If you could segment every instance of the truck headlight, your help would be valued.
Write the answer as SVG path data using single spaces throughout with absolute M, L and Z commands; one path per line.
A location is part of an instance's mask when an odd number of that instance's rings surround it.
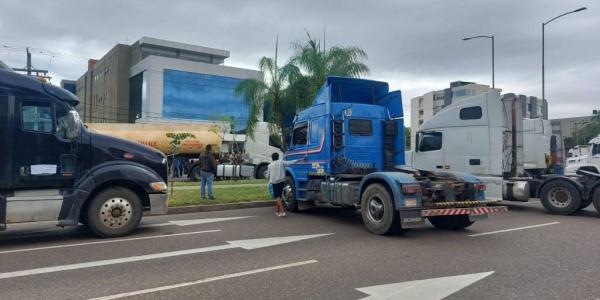
M 167 185 L 166 183 L 161 181 L 162 182 L 154 182 L 150 183 L 150 187 L 153 188 L 151 189 L 157 192 L 166 192 L 167 190 Z

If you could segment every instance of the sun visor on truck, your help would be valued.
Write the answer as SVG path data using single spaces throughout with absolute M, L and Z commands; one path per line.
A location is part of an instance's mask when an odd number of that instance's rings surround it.
M 403 111 L 402 100 L 400 91 L 394 91 L 387 94 L 381 98 L 376 101 L 375 104 L 386 107 L 388 110 L 391 118 L 399 118 L 403 117 Z
M 42 84 L 47 93 L 48 93 L 60 99 L 61 100 L 68 102 L 70 105 L 74 107 L 78 105 L 80 101 L 79 100 L 75 95 L 68 91 L 59 87 L 53 85 L 47 84 Z

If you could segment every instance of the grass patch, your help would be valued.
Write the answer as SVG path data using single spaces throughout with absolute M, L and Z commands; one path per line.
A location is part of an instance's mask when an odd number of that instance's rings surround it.
M 267 185 L 267 180 L 265 179 L 242 179 L 238 180 L 218 180 L 213 181 L 213 185 L 223 185 L 254 184 L 263 184 Z M 173 183 L 175 187 L 182 186 L 199 186 L 199 182 L 189 181 L 178 181 Z M 169 181 L 169 188 L 171 183 Z
M 174 190 L 172 195 L 169 196 L 169 206 L 173 207 L 178 206 L 205 204 L 218 204 L 235 203 L 262 200 L 271 200 L 266 184 L 265 186 L 235 187 L 217 189 L 213 189 L 215 200 L 201 199 L 199 189 L 189 190 Z

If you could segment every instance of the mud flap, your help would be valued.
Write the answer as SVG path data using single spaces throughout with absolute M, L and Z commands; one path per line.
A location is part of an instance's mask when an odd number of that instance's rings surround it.
M 398 211 L 400 217 L 401 225 L 403 229 L 420 227 L 424 225 L 425 223 L 425 219 L 421 214 L 421 210 L 419 209 L 413 209 L 411 210 L 402 210 Z

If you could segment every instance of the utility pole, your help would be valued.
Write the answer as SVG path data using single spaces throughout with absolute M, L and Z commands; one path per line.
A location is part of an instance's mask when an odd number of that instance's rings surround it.
M 27 76 L 32 76 L 33 73 L 35 73 L 35 77 L 41 78 L 46 80 L 50 80 L 52 78 L 47 75 L 49 70 L 37 69 L 32 65 L 31 58 L 31 52 L 29 51 L 29 47 L 26 47 L 27 62 L 25 67 L 23 68 L 15 68 L 12 70 L 20 72 L 26 72 Z

